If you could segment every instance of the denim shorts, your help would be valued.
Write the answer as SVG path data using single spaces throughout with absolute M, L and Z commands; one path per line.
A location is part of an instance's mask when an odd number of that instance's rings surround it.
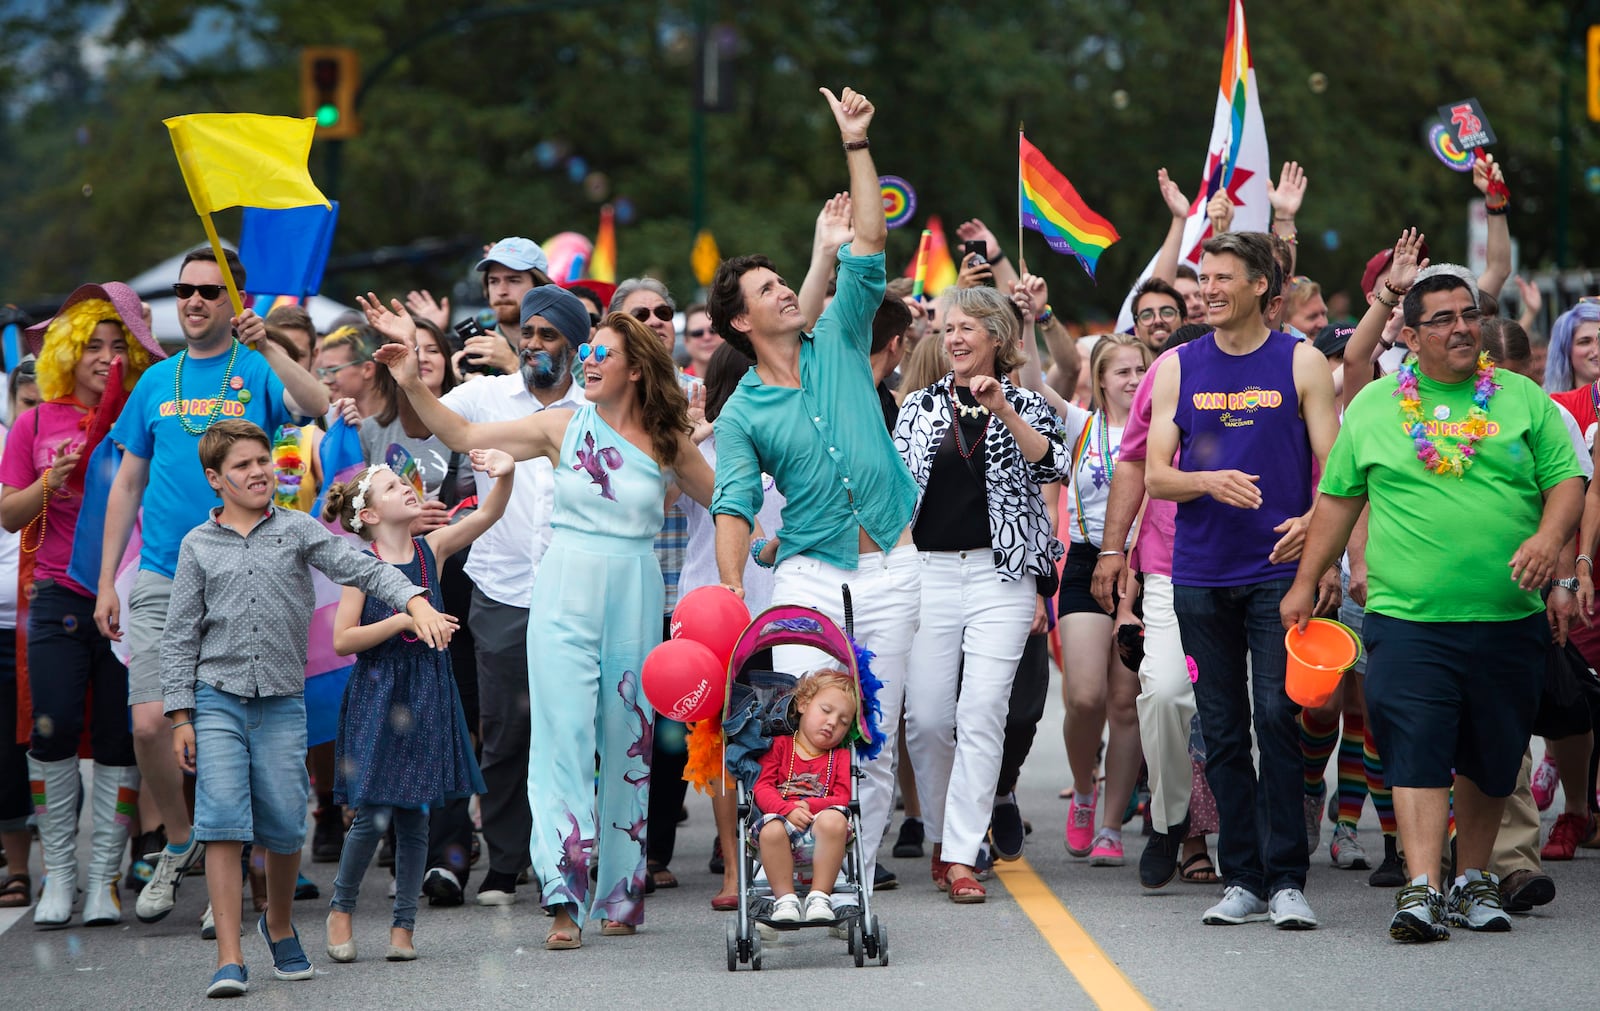
M 234 695 L 201 683 L 195 689 L 196 771 L 195 836 L 202 841 L 257 842 L 274 854 L 296 853 L 304 846 L 310 785 L 305 764 L 307 745 L 305 706 L 303 695 L 250 698 Z
M 764 813 L 754 809 L 750 823 L 750 841 L 759 848 L 761 832 L 769 822 L 782 821 L 789 838 L 792 856 L 797 866 L 809 866 L 814 856 L 815 839 L 810 827 L 801 829 L 788 822 L 784 815 Z M 840 812 L 846 819 L 846 842 L 852 837 L 853 829 L 849 822 L 850 815 L 847 807 L 835 805 L 821 809 L 817 814 L 830 810 Z

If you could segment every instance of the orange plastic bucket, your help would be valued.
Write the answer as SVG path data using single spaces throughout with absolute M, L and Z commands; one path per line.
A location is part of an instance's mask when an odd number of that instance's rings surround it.
M 1359 660 L 1362 650 L 1360 639 L 1353 630 L 1338 621 L 1324 618 L 1313 618 L 1302 633 L 1292 627 L 1284 635 L 1287 652 L 1286 677 L 1286 692 L 1292 700 L 1306 707 L 1317 707 L 1326 703 L 1340 682 L 1343 673 Z

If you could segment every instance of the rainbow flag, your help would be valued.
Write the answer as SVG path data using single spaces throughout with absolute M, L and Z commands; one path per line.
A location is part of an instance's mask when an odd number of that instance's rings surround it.
M 606 204 L 601 209 L 600 221 L 589 264 L 587 275 L 589 279 L 616 284 L 616 245 L 614 219 L 614 211 L 612 205 Z
M 919 255 L 905 268 L 904 277 L 916 277 L 920 261 L 924 274 L 923 295 L 930 299 L 938 295 L 944 288 L 953 286 L 957 283 L 959 272 L 954 260 L 950 254 L 950 247 L 945 235 L 940 218 L 936 215 L 930 215 L 925 230 L 931 233 L 927 255 L 925 259 Z
M 1223 188 L 1231 184 L 1245 136 L 1245 123 L 1249 102 L 1249 90 L 1252 67 L 1248 43 L 1242 0 L 1235 0 L 1230 9 L 1219 88 L 1220 95 L 1225 96 L 1228 104 L 1229 134 L 1223 172 L 1220 182 Z
M 1092 280 L 1100 254 L 1120 238 L 1112 224 L 1087 206 L 1072 185 L 1019 130 L 1019 205 L 1022 226 L 1042 233 L 1051 249 L 1058 253 L 1074 255 Z

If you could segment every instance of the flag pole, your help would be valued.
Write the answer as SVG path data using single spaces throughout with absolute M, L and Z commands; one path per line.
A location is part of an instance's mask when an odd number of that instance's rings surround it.
M 244 309 L 241 297 L 227 260 L 224 250 L 209 213 L 200 214 L 205 232 L 215 256 L 217 265 L 224 280 L 235 317 L 242 315 Z
M 1021 156 L 1021 144 L 1024 137 L 1024 124 L 1019 119 L 1018 172 L 1018 210 L 1017 225 L 1018 229 L 1017 254 L 1020 273 L 1027 274 L 1023 245 L 1023 238 L 1024 230 L 1022 216 L 1023 190 Z

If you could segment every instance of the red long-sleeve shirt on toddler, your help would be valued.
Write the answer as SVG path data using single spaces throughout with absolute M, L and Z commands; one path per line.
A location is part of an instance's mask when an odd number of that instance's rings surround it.
M 806 800 L 813 814 L 830 807 L 847 805 L 850 800 L 850 751 L 848 747 L 839 747 L 814 759 L 806 759 L 795 752 L 793 735 L 775 738 L 771 748 L 761 760 L 761 771 L 753 791 L 755 803 L 762 813 L 787 817 L 801 800 Z M 832 765 L 831 777 L 829 773 L 830 760 Z

